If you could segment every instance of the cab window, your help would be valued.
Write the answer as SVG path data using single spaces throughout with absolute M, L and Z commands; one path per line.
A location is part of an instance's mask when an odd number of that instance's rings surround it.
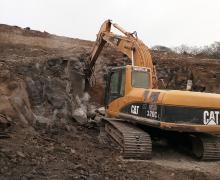
M 145 71 L 137 71 L 133 70 L 132 73 L 132 86 L 138 88 L 148 88 L 150 84 L 150 76 L 149 72 Z

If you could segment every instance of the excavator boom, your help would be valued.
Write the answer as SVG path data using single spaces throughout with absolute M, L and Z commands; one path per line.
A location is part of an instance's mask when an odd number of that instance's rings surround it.
M 148 48 L 141 40 L 139 40 L 135 32 L 134 33 L 130 33 L 126 31 L 121 27 L 118 25 L 113 23 L 109 20 L 108 20 L 103 23 L 97 36 L 96 44 L 93 48 L 88 61 L 86 65 L 85 73 L 88 80 L 91 77 L 95 63 L 105 44 L 107 43 L 111 45 L 127 56 L 131 61 L 133 66 L 138 66 L 145 67 L 151 69 L 152 75 L 152 86 L 153 88 L 157 88 L 157 80 L 156 71 L 154 66 L 152 60 L 149 49 Z M 119 30 L 123 35 L 118 35 L 111 32 L 111 28 L 112 26 Z

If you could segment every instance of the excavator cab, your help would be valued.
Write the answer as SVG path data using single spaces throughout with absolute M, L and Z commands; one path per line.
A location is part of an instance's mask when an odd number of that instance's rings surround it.
M 106 108 L 108 108 L 108 105 L 114 100 L 124 96 L 129 93 L 132 88 L 141 88 L 148 89 L 152 87 L 152 82 L 151 71 L 149 68 L 134 66 L 129 65 L 125 66 L 117 67 L 110 69 L 105 79 L 106 79 L 105 97 L 105 101 L 104 103 Z

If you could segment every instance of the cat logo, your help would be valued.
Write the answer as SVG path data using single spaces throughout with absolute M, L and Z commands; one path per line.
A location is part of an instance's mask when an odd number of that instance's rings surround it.
M 220 112 L 218 111 L 204 111 L 203 114 L 203 123 L 206 125 L 218 125 L 219 116 Z
M 138 115 L 139 107 L 140 106 L 135 105 L 131 105 L 131 113 L 137 115 Z

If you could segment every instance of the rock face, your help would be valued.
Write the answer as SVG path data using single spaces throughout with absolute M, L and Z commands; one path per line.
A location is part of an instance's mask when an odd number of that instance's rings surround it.
M 75 62 L 73 61 L 61 58 L 60 59 L 56 59 L 51 59 L 41 64 L 41 66 L 37 68 L 36 64 L 33 64 L 30 69 L 31 73 L 28 71 L 22 74 L 22 75 L 26 77 L 27 90 L 31 104 L 34 110 L 37 105 L 38 110 L 41 108 L 39 115 L 54 119 L 54 120 L 59 119 L 65 119 L 67 120 L 75 117 L 73 115 L 76 110 L 80 108 L 78 101 L 82 98 L 83 100 L 84 83 L 84 79 L 80 71 L 76 72 L 74 69 L 75 67 L 75 63 L 78 63 L 78 61 Z M 88 111 L 84 110 L 79 116 L 86 121 L 87 117 L 86 112 Z M 79 67 L 79 70 L 83 68 Z
M 152 53 L 154 62 L 155 61 L 157 69 L 158 78 L 164 80 L 167 89 L 173 89 L 186 90 L 187 80 L 188 79 L 192 80 L 193 84 L 193 91 L 202 91 L 214 93 L 220 93 L 219 81 L 220 81 L 219 75 L 220 69 L 220 61 L 215 59 L 201 59 L 190 56 L 184 55 L 181 56 L 176 54 L 153 51 Z
M 77 101 L 84 97 L 84 79 L 82 73 L 82 64 L 80 58 L 85 50 L 81 48 L 71 49 L 65 53 L 65 58 L 63 55 L 64 51 L 56 48 L 61 46 L 53 43 L 63 39 L 55 36 L 51 37 L 47 35 L 36 32 L 24 33 L 28 30 L 23 30 L 19 28 L 11 28 L 8 26 L 0 26 L 0 37 L 1 41 L 0 50 L 0 61 L 1 65 L 0 78 L 0 114 L 6 118 L 2 119 L 1 123 L 5 122 L 8 118 L 14 121 L 18 120 L 23 122 L 23 124 L 52 124 L 56 121 L 60 121 L 64 119 L 67 121 L 72 119 L 75 110 L 81 108 Z M 74 48 L 75 40 L 71 39 L 64 43 L 66 49 L 70 47 Z M 42 37 L 51 45 L 50 49 L 46 49 Z M 87 111 L 83 111 L 82 117 L 84 117 L 84 121 L 86 121 L 87 115 Z M 12 41 L 14 37 L 17 41 Z
M 5 117 L 5 121 L 9 120 L 10 119 L 15 119 L 20 120 L 21 124 L 23 125 L 27 125 L 28 123 L 32 124 L 34 119 L 32 111 L 27 92 L 26 91 L 26 87 L 25 83 L 21 80 L 22 81 L 14 81 L 9 77 L 11 77 L 11 73 L 10 72 L 2 71 L 1 77 L 5 76 L 4 77 L 3 79 L 0 83 L 0 111 L 1 117 Z

